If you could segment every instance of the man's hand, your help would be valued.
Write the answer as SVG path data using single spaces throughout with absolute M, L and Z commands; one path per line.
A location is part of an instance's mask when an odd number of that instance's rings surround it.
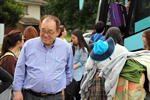
M 15 91 L 15 95 L 14 100 L 23 100 L 23 96 L 21 91 Z

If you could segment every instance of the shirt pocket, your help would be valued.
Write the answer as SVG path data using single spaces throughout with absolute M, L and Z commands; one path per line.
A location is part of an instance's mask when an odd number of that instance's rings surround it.
M 64 71 L 66 66 L 67 66 L 67 62 L 65 58 L 63 57 L 55 57 L 54 62 L 54 64 L 56 72 L 59 72 Z

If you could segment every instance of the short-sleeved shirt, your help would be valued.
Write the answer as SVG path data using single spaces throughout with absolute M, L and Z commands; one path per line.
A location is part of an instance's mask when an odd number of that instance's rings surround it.
M 93 39 L 94 41 L 92 42 L 95 42 L 97 38 L 101 35 L 103 35 L 99 33 L 95 33 Z M 104 41 L 105 40 L 105 36 L 102 36 L 98 39 Z M 92 35 L 89 40 L 90 42 L 92 38 Z

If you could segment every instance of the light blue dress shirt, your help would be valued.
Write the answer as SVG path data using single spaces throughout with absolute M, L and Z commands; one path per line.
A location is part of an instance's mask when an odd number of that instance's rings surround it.
M 43 43 L 40 37 L 39 37 L 27 41 L 21 50 L 17 63 L 15 71 L 13 86 L 13 89 L 17 91 L 18 89 L 18 91 L 22 90 L 22 86 L 23 87 L 26 89 L 31 89 L 32 91 L 50 94 L 53 94 L 61 91 L 72 81 L 73 67 L 73 56 L 72 49 L 68 43 L 60 39 L 56 38 L 54 43 L 52 47 L 48 49 L 46 47 Z
M 83 51 L 82 48 L 77 47 L 79 48 L 75 49 L 74 61 L 74 65 L 77 64 L 81 67 L 79 67 L 75 69 L 74 68 L 73 77 L 76 81 L 80 81 L 82 77 L 86 72 L 85 65 L 88 58 L 88 52 L 86 47 L 85 50 L 86 52 Z M 72 45 L 74 44 L 70 43 L 72 47 Z

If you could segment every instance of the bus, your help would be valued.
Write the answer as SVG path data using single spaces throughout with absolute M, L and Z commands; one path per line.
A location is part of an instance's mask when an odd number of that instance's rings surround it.
M 126 23 L 126 28 L 125 30 L 123 40 L 124 38 L 124 46 L 130 51 L 135 51 L 140 50 L 144 47 L 142 39 L 142 34 L 145 30 L 150 29 L 150 0 L 131 0 L 130 6 L 128 10 L 127 20 Z M 126 6 L 128 1 L 126 0 L 101 0 L 99 1 L 97 21 L 103 21 L 106 25 L 106 29 L 107 29 L 112 26 L 111 25 L 109 12 L 110 8 L 110 5 L 116 2 L 125 6 Z

